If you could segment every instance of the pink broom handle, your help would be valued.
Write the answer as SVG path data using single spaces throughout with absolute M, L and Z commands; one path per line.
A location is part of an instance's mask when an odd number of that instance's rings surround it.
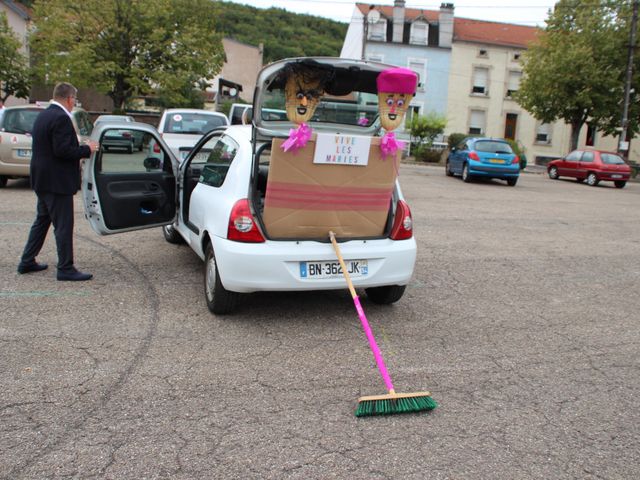
M 342 269 L 343 274 L 346 280 L 356 309 L 363 328 L 367 337 L 379 371 L 385 383 L 386 387 L 390 394 L 394 394 L 395 392 L 392 382 L 387 370 L 381 353 L 375 339 L 357 295 L 352 283 L 348 272 L 337 243 L 335 237 L 334 233 L 330 230 L 329 235 L 340 264 Z

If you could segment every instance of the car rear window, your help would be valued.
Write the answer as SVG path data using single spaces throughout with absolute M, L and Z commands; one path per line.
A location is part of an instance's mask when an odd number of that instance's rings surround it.
M 476 151 L 492 153 L 497 153 L 512 154 L 513 152 L 509 144 L 503 142 L 489 141 L 479 141 L 475 143 L 475 149 Z
M 43 109 L 12 109 L 5 111 L 3 121 L 3 127 L 6 132 L 22 134 L 25 133 L 31 133 L 33 129 L 33 126 L 37 117 Z
M 213 115 L 194 113 L 175 113 L 168 116 L 165 121 L 164 130 L 165 133 L 185 134 L 204 134 L 217 127 L 223 126 L 227 124 L 224 117 Z
M 604 164 L 623 164 L 625 163 L 623 159 L 619 156 L 614 154 L 606 153 L 601 153 L 601 158 Z

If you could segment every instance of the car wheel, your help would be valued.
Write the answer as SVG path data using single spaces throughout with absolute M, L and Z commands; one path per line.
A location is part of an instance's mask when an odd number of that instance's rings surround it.
M 447 157 L 445 168 L 445 172 L 446 176 L 453 176 L 453 172 L 451 171 L 450 166 L 449 160 Z
M 624 188 L 626 184 L 626 181 L 614 181 L 615 187 L 618 188 Z
M 507 184 L 512 187 L 516 185 L 518 181 L 518 177 L 514 177 L 516 178 L 510 178 L 506 179 Z
M 176 230 L 172 225 L 166 225 L 162 227 L 163 236 L 168 243 L 177 244 L 184 243 L 184 239 Z
M 465 163 L 463 166 L 462 175 L 462 180 L 466 183 L 468 183 L 472 181 L 472 177 L 469 173 L 468 168 L 468 164 Z
M 227 314 L 232 312 L 235 308 L 237 302 L 238 294 L 225 289 L 221 282 L 216 263 L 212 245 L 208 243 L 205 253 L 204 279 L 205 297 L 209 310 L 215 314 Z
M 8 179 L 8 177 L 0 175 L 0 188 L 2 188 L 6 186 Z
M 548 175 L 550 179 L 554 179 L 554 180 L 559 178 L 558 171 L 557 167 L 553 166 L 548 170 Z
M 587 184 L 591 186 L 597 186 L 599 183 L 599 181 L 595 173 L 592 172 L 588 174 L 587 179 Z
M 390 304 L 398 301 L 404 294 L 406 286 L 394 285 L 389 286 L 375 287 L 365 289 L 367 296 L 373 303 L 380 304 Z

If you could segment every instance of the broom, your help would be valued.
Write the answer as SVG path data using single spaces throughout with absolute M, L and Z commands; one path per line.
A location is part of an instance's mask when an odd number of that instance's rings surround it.
M 428 411 L 437 407 L 437 403 L 431 397 L 429 392 L 396 393 L 385 365 L 380 351 L 374 337 L 351 280 L 336 240 L 334 232 L 330 231 L 329 235 L 340 264 L 354 303 L 374 357 L 379 371 L 389 393 L 382 395 L 359 397 L 358 402 L 358 407 L 355 413 L 356 417 L 367 416 Z

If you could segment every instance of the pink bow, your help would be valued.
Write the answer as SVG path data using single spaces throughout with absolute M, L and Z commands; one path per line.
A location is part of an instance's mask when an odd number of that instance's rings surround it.
M 304 147 L 307 143 L 311 137 L 312 133 L 310 128 L 306 123 L 302 123 L 295 129 L 291 129 L 288 139 L 284 142 L 281 146 L 284 152 L 288 152 L 290 150 L 296 151 Z
M 405 144 L 403 141 L 396 140 L 394 132 L 387 132 L 382 138 L 380 143 L 380 147 L 384 160 L 387 156 L 391 156 L 395 157 L 396 153 L 399 149 L 403 149 Z

